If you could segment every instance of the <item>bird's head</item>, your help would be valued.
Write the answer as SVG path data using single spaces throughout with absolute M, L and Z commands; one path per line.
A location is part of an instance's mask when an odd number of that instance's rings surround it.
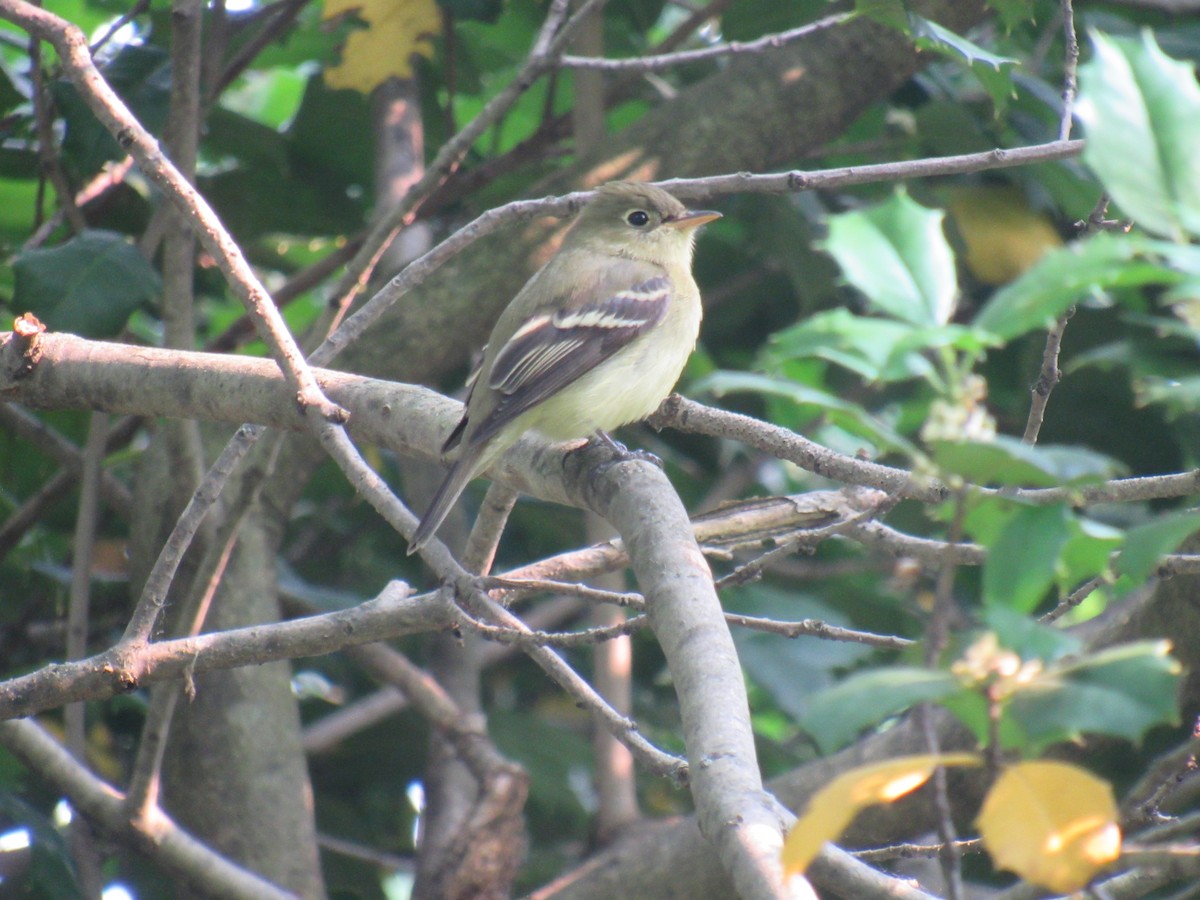
M 598 188 L 596 195 L 582 211 L 567 239 L 568 243 L 583 244 L 623 256 L 660 262 L 679 253 L 689 254 L 697 227 L 722 216 L 718 212 L 706 210 L 690 210 L 668 192 L 652 185 L 634 182 L 611 182 Z

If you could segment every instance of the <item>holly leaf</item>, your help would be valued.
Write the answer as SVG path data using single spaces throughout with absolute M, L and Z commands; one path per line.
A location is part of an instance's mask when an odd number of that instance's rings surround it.
M 1147 231 L 1179 241 L 1200 235 L 1200 168 L 1195 163 L 1195 148 L 1200 145 L 1200 92 L 1192 63 L 1173 60 L 1162 52 L 1149 29 L 1144 31 L 1140 40 L 1114 38 L 1095 32 L 1091 35 L 1094 53 L 1092 60 L 1079 69 L 1080 95 L 1076 110 L 1089 136 L 1083 157 L 1121 208 Z
M 866 210 L 859 210 L 832 216 L 824 249 L 836 259 L 848 281 L 864 294 L 871 305 L 893 318 L 915 325 L 945 325 L 953 314 L 957 295 L 957 283 L 954 255 L 942 231 L 944 213 L 922 207 L 902 192 L 897 192 L 889 201 Z
M 156 271 L 125 236 L 111 231 L 87 230 L 58 247 L 23 251 L 13 262 L 15 277 L 14 308 L 32 312 L 52 329 L 94 338 L 111 337 L 119 333 L 134 310 L 156 297 L 161 290 L 161 281 Z

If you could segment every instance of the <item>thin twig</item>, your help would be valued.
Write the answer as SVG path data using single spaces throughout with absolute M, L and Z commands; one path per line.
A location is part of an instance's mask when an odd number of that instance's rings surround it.
M 92 564 L 99 510 L 99 486 L 108 429 L 108 414 L 96 412 L 91 414 L 88 434 L 83 457 L 80 497 L 73 540 L 72 570 L 69 594 L 66 650 L 68 659 L 80 659 L 86 655 L 89 630 Z M 92 895 L 104 886 L 100 870 L 101 857 L 90 823 L 83 819 L 72 823 L 70 830 L 70 847 L 84 893 Z M 87 754 L 86 707 L 81 703 L 67 705 L 64 714 L 67 747 L 82 764 L 86 765 Z
M 606 72 L 647 72 L 715 58 L 779 48 L 800 39 L 843 23 L 854 17 L 853 13 L 842 13 L 829 16 L 797 28 L 769 35 L 752 41 L 728 43 L 706 48 L 623 59 L 608 59 L 590 56 L 563 56 L 559 64 L 567 68 L 600 70 Z
M 391 581 L 377 597 L 349 609 L 291 621 L 242 627 L 196 636 L 135 645 L 122 643 L 78 662 L 50 664 L 35 671 L 0 682 L 0 719 L 28 716 L 75 701 L 102 699 L 181 676 L 306 656 L 320 655 L 355 645 L 452 627 L 454 609 L 436 594 L 413 598 L 406 583 Z
M 924 844 L 902 843 L 864 850 L 851 851 L 855 857 L 866 862 L 876 863 L 899 859 L 911 859 L 936 858 L 943 853 L 943 844 Z M 982 841 L 977 838 L 955 841 L 956 851 L 961 855 L 972 854 L 984 852 Z
M 530 629 L 526 631 L 485 623 L 463 613 L 463 622 L 485 639 L 516 646 L 522 649 L 533 647 L 550 647 L 558 649 L 570 649 L 601 644 L 634 634 L 644 629 L 650 623 L 644 616 L 638 615 L 615 624 L 596 626 L 573 632 L 549 632 Z
M 244 426 L 238 430 L 208 471 L 187 505 L 176 521 L 148 576 L 140 597 L 121 640 L 122 644 L 142 644 L 150 639 L 167 596 L 168 591 L 183 556 L 212 506 L 216 503 L 225 484 L 240 462 L 266 430 L 260 426 Z
M 157 811 L 162 768 L 168 737 L 180 692 L 187 692 L 190 700 L 195 696 L 191 678 L 186 678 L 184 685 L 169 683 L 155 686 L 141 731 L 137 752 L 131 772 L 127 800 L 131 819 L 150 820 Z M 256 489 L 239 498 L 238 509 L 223 522 L 225 534 L 209 548 L 190 587 L 189 596 L 178 613 L 178 634 L 194 637 L 200 633 L 217 588 L 224 575 L 236 543 L 237 538 L 267 473 L 259 475 Z M 277 438 L 274 447 L 277 452 L 280 443 Z
M 1076 310 L 1072 306 L 1067 312 L 1060 316 L 1048 331 L 1038 378 L 1031 387 L 1031 404 L 1022 440 L 1029 445 L 1036 444 L 1044 419 L 1045 413 L 1051 393 L 1062 377 L 1059 362 L 1062 340 L 1068 322 Z
M 1061 13 L 1063 20 L 1064 46 L 1064 65 L 1062 98 L 1063 108 L 1059 130 L 1059 140 L 1067 140 L 1071 135 L 1074 106 L 1077 94 L 1077 72 L 1079 56 L 1079 48 L 1076 33 L 1072 0 L 1060 0 Z
M 1111 580 L 1108 576 L 1101 574 L 1089 579 L 1065 597 L 1051 610 L 1039 618 L 1039 622 L 1043 624 L 1050 624 L 1058 620 L 1068 612 L 1078 606 L 1095 591 Z
M 666 753 L 654 746 L 641 735 L 635 722 L 617 712 L 568 664 L 552 650 L 535 644 L 523 648 L 528 656 L 540 667 L 566 692 L 592 714 L 598 722 L 626 746 L 647 771 L 680 782 L 686 780 L 687 764 L 683 759 Z M 476 593 L 470 600 L 476 614 L 489 620 L 489 624 L 503 626 L 528 637 L 532 633 L 522 621 L 484 595 Z
M 258 32 L 239 47 L 235 53 L 212 83 L 206 86 L 206 103 L 211 104 L 241 75 L 267 46 L 281 38 L 310 0 L 280 0 L 262 9 L 264 20 Z
M 967 506 L 965 491 L 961 489 L 955 495 L 954 516 L 948 533 L 947 552 L 937 575 L 933 611 L 926 626 L 924 657 L 925 666 L 932 669 L 938 666 L 941 655 L 949 641 L 951 622 L 958 614 L 954 593 L 955 576 L 957 571 L 956 558 L 953 550 L 962 539 Z M 945 768 L 938 766 L 933 776 L 934 805 L 937 812 L 937 831 L 942 844 L 939 860 L 949 900 L 962 900 L 964 894 L 960 857 L 956 846 L 957 834 L 952 815 L 952 808 Z M 918 714 L 927 752 L 933 755 L 939 754 L 941 749 L 931 703 L 919 706 Z
M 759 578 L 766 567 L 778 560 L 793 555 L 799 548 L 813 548 L 827 538 L 841 534 L 855 527 L 883 516 L 900 502 L 901 498 L 884 495 L 879 501 L 850 518 L 810 530 L 803 530 L 781 542 L 779 546 L 761 555 L 741 566 L 715 583 L 718 590 L 730 586 L 744 584 Z
M 86 229 L 87 224 L 81 212 L 75 204 L 74 195 L 62 166 L 53 125 L 53 102 L 45 82 L 41 64 L 40 43 L 34 38 L 29 51 L 32 80 L 31 89 L 38 142 L 38 154 L 42 176 L 50 181 L 56 193 L 58 205 L 68 222 L 72 232 L 79 233 Z
M 134 4 L 124 13 L 111 23 L 104 33 L 89 48 L 94 57 L 121 29 L 148 10 L 150 5 L 150 0 L 137 0 Z
M 389 685 L 306 726 L 303 733 L 303 746 L 306 753 L 312 755 L 328 752 L 355 734 L 408 707 L 411 703 L 404 693 Z M 561 599 L 554 602 L 542 604 L 525 616 L 524 620 L 531 629 L 538 630 L 552 629 L 577 616 L 583 611 L 578 600 Z M 512 658 L 518 650 L 511 645 L 488 643 L 480 647 L 478 663 L 484 668 Z M 314 607 L 299 604 L 312 613 Z M 286 598 L 291 605 L 293 598 Z
M 415 870 L 415 861 L 409 857 L 403 857 L 354 842 L 319 832 L 316 836 L 317 845 L 327 851 L 364 862 L 383 870 L 398 872 L 411 872 Z
M 1200 751 L 1200 725 L 1194 724 L 1192 733 L 1186 741 L 1155 761 L 1127 793 L 1122 803 L 1124 825 L 1126 829 L 1147 824 L 1160 824 L 1174 820 L 1162 813 L 1161 806 L 1171 793 L 1179 789 L 1183 781 L 1196 777 L 1198 767 L 1197 756 Z
M 786 621 L 756 617 L 727 612 L 724 617 L 730 625 L 774 634 L 789 638 L 809 636 L 838 641 L 857 643 L 889 650 L 903 650 L 912 645 L 914 641 L 896 636 L 879 634 L 832 625 L 817 619 Z M 546 592 L 578 597 L 623 608 L 642 610 L 646 608 L 646 600 L 639 593 L 606 591 L 580 584 L 549 580 L 533 580 L 504 578 L 486 578 L 482 583 L 484 587 L 492 587 L 520 594 L 533 591 Z M 510 606 L 514 599 L 511 594 L 502 599 L 504 606 Z

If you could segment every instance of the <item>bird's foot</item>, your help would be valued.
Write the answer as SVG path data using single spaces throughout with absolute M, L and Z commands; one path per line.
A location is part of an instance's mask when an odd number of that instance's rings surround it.
M 596 431 L 591 438 L 593 442 L 605 446 L 613 452 L 624 459 L 629 459 L 651 463 L 661 470 L 665 467 L 660 457 L 649 451 L 643 449 L 629 450 L 625 445 L 611 437 L 606 431 Z

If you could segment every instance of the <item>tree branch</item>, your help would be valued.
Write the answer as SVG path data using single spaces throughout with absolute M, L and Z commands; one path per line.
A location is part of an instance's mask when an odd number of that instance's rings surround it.
M 92 775 L 39 726 L 30 720 L 0 722 L 0 743 L 32 771 L 66 795 L 74 808 L 115 836 L 124 837 L 178 878 L 208 894 L 242 900 L 290 900 L 292 894 L 229 862 L 227 858 L 210 850 L 182 829 L 167 814 L 159 812 L 152 822 L 140 827 L 129 820 L 123 795 L 106 783 Z

